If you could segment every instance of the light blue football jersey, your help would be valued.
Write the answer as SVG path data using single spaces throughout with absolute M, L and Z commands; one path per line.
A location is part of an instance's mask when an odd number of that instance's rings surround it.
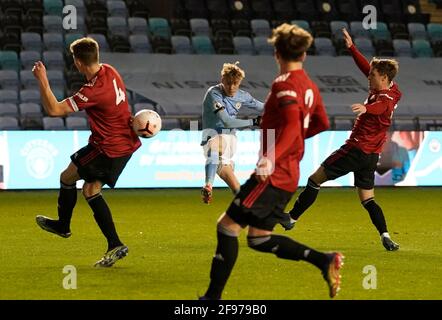
M 213 136 L 214 130 L 218 133 L 229 131 L 224 129 L 231 129 L 247 127 L 253 125 L 253 120 L 249 119 L 244 120 L 236 118 L 241 108 L 246 107 L 254 109 L 258 111 L 262 111 L 264 106 L 262 102 L 252 97 L 251 94 L 243 90 L 239 89 L 233 97 L 226 96 L 222 88 L 222 83 L 209 88 L 204 98 L 202 108 L 203 143 L 208 140 L 209 136 Z

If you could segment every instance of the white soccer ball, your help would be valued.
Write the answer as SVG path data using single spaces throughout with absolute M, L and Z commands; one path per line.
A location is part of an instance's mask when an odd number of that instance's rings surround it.
M 152 138 L 161 130 L 162 122 L 161 118 L 158 113 L 152 110 L 145 109 L 138 111 L 135 115 L 133 120 L 132 127 L 135 133 L 139 136 L 143 138 Z

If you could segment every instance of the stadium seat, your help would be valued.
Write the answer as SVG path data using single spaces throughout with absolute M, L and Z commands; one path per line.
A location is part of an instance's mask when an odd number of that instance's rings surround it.
M 65 130 L 66 128 L 64 124 L 63 118 L 59 117 L 49 117 L 45 116 L 44 118 L 43 116 L 43 129 L 46 130 Z
M 145 18 L 135 17 L 131 17 L 129 18 L 128 19 L 128 24 L 129 30 L 131 34 L 136 34 L 147 35 L 149 34 L 149 30 L 147 25 L 147 21 Z
M 107 19 L 106 17 L 98 16 L 94 16 L 88 15 L 86 18 L 86 22 L 88 33 L 97 34 L 107 34 L 108 30 L 107 29 Z
M 255 53 L 255 49 L 252 42 L 251 38 L 247 37 L 239 36 L 235 36 L 233 39 L 234 48 L 236 53 L 242 55 L 254 55 Z
M 252 19 L 250 22 L 251 28 L 254 35 L 255 36 L 265 36 L 269 37 L 271 34 L 271 30 L 270 25 L 268 21 L 264 19 Z
M 249 21 L 244 19 L 234 19 L 232 20 L 231 21 L 231 29 L 234 36 L 246 36 L 251 37 L 252 33 Z
M 37 61 L 41 60 L 41 56 L 40 52 L 36 51 L 28 51 L 24 50 L 20 52 L 20 60 L 22 69 L 32 69 L 36 61 Z
M 41 106 L 37 103 L 33 103 L 29 102 L 27 103 L 20 103 L 19 106 L 19 110 L 21 117 L 30 116 L 39 116 L 43 117 L 43 112 L 42 114 Z
M 192 32 L 192 35 L 199 36 L 206 36 L 210 37 L 211 35 L 211 31 L 208 20 L 207 19 L 199 18 L 194 18 L 189 20 L 190 28 Z
M 317 37 L 327 38 L 331 38 L 332 34 L 330 29 L 330 25 L 328 22 L 324 21 L 313 21 L 309 23 L 312 30 L 314 36 Z
M 77 18 L 80 17 L 84 17 L 86 14 L 86 8 L 83 0 L 65 0 L 65 6 L 71 5 L 75 7 L 77 12 Z
M 46 32 L 63 33 L 63 28 L 62 19 L 60 16 L 50 15 L 46 15 L 43 17 L 43 21 L 44 31 Z
M 43 41 L 45 49 L 45 50 L 49 51 L 53 50 L 55 51 L 59 51 L 63 52 L 64 48 L 64 42 L 63 35 L 60 33 L 44 33 L 43 36 Z
M 0 70 L 0 87 L 1 89 L 12 90 L 18 90 L 19 86 L 19 77 L 17 71 L 13 70 Z
M 270 44 L 268 43 L 267 38 L 268 37 L 254 37 L 253 39 L 254 47 L 258 55 L 273 55 L 274 51 L 274 47 Z
M 127 38 L 129 33 L 129 29 L 127 23 L 127 19 L 122 17 L 108 17 L 107 20 L 107 24 L 109 31 L 109 35 L 112 36 L 117 35 L 122 36 Z
M 171 37 L 171 41 L 173 49 L 176 54 L 193 54 L 193 49 L 190 40 L 187 36 L 183 36 L 175 35 Z
M 106 2 L 107 6 L 108 15 L 112 17 L 121 17 L 126 18 L 128 15 L 128 11 L 125 2 L 120 0 L 113 0 L 109 1 L 109 0 Z
M 32 89 L 37 90 L 39 89 L 39 85 L 37 80 L 34 76 L 31 70 L 27 69 L 29 70 L 24 70 L 20 71 L 20 79 L 21 85 L 23 88 L 24 89 Z
M 393 39 L 401 39 L 408 40 L 409 38 L 409 36 L 407 28 L 405 24 L 401 23 L 389 23 L 389 29 L 392 35 Z
M 344 27 L 346 30 L 350 30 L 348 23 L 345 21 L 340 20 L 330 21 L 330 29 L 334 40 L 343 39 L 344 36 L 342 30 Z
M 393 57 L 395 54 L 395 52 L 392 41 L 390 40 L 379 39 L 374 41 L 374 45 L 378 56 L 382 56 Z
M 41 34 L 35 33 L 25 32 L 21 34 L 21 43 L 23 50 L 32 51 L 36 51 L 41 52 L 43 47 L 42 39 L 40 35 Z
M 43 32 L 43 23 L 42 14 L 40 13 L 32 13 L 31 9 L 29 9 L 27 14 L 22 16 L 21 21 L 22 31 L 25 32 L 34 32 L 40 34 L 44 33 Z
M 395 55 L 399 57 L 412 57 L 412 51 L 410 43 L 408 40 L 400 39 L 394 39 L 393 42 L 393 46 L 395 51 Z
M 20 94 L 19 92 L 20 98 L 20 102 L 23 103 L 33 103 L 38 104 L 41 102 L 39 90 L 35 89 L 23 89 L 25 90 L 20 90 Z
M 168 22 L 165 18 L 156 17 L 152 17 L 148 19 L 149 28 L 153 36 L 164 37 L 162 38 L 170 39 L 171 33 L 171 31 Z
M 419 40 L 412 40 L 412 45 L 413 55 L 418 58 L 429 58 L 433 56 L 433 52 L 430 44 L 427 40 L 421 39 L 417 39 Z
M 90 16 L 96 18 L 100 17 L 101 18 L 106 18 L 107 16 L 107 8 L 105 4 L 105 1 L 101 0 L 84 0 L 84 3 L 86 7 L 88 16 Z M 90 29 L 89 32 L 93 32 Z
M 211 21 L 211 25 L 212 33 L 216 39 L 216 37 L 233 37 L 232 30 L 231 31 L 230 21 L 226 19 L 212 19 Z
M 299 27 L 309 32 L 310 33 L 312 33 L 309 22 L 305 20 L 291 20 L 290 24 L 295 24 Z
M 19 125 L 18 121 L 15 117 L 7 116 L 0 116 L 0 130 L 19 130 L 21 129 Z
M 364 56 L 365 56 L 369 61 L 371 57 L 375 56 L 375 49 L 373 45 L 371 40 L 364 38 L 355 38 L 354 41 L 355 45 Z
M 125 1 L 131 17 L 138 17 L 146 19 L 149 17 L 149 8 L 148 3 L 144 0 L 127 0 Z
M 110 37 L 109 42 L 111 48 L 113 52 L 125 52 L 127 53 L 131 51 L 131 46 L 129 41 L 126 36 L 118 35 L 114 35 Z
M 133 34 L 129 36 L 129 42 L 131 47 L 131 51 L 137 53 L 150 53 L 152 52 L 152 48 L 150 44 L 149 40 L 146 34 Z
M 69 116 L 71 117 L 66 117 L 65 121 L 66 127 L 66 129 L 71 130 L 87 130 L 89 129 L 88 124 L 86 118 L 78 116 Z M 77 114 L 76 112 L 75 115 Z
M 12 90 L 0 89 L 0 103 L 11 103 L 16 104 L 19 102 L 17 94 L 17 90 Z
M 151 39 L 151 44 L 155 53 L 163 53 L 168 54 L 172 53 L 172 45 L 170 41 L 170 38 L 166 38 L 158 36 L 153 36 Z
M 64 78 L 63 71 L 57 70 L 48 70 L 47 72 L 47 76 L 50 84 L 53 89 L 64 89 L 65 83 Z
M 314 39 L 314 43 L 316 55 L 334 56 L 336 55 L 336 51 L 331 40 L 327 38 L 318 37 Z
M 49 15 L 53 15 L 62 16 L 62 10 L 64 5 L 62 0 L 44 0 L 43 2 L 44 10 L 44 14 Z
M 69 52 L 70 45 L 76 40 L 80 39 L 85 36 L 83 34 L 75 33 L 69 33 L 65 34 L 64 42 L 66 47 L 66 50 Z
M 374 40 L 390 40 L 392 39 L 390 31 L 388 28 L 387 24 L 383 22 L 377 22 L 376 28 L 374 29 L 370 29 L 370 32 Z
M 371 36 L 370 31 L 364 28 L 362 22 L 360 21 L 353 21 L 351 22 L 350 23 L 350 29 L 349 31 L 353 37 L 354 38 L 362 38 L 371 39 Z
M 233 54 L 234 52 L 234 47 L 231 36 L 225 36 L 221 35 L 214 38 L 213 43 L 214 46 L 217 54 Z
M 192 43 L 194 50 L 196 54 L 214 54 L 215 52 L 214 48 L 211 41 L 209 37 L 205 36 L 192 36 Z
M 431 41 L 435 41 L 442 40 L 442 24 L 438 23 L 429 23 L 427 26 L 427 30 L 429 37 Z
M 45 65 L 48 70 L 54 70 L 52 69 L 64 71 L 65 65 L 63 55 L 60 51 L 44 51 L 43 54 L 43 61 Z
M 18 56 L 16 52 L 12 51 L 0 51 L 0 69 L 7 70 L 20 70 L 20 61 L 18 60 Z
M 174 18 L 170 20 L 170 25 L 171 31 L 173 35 L 180 35 L 190 37 L 192 36 L 192 32 L 190 28 L 189 21 L 186 19 Z
M 92 34 L 88 34 L 87 36 L 92 38 L 98 42 L 101 53 L 102 52 L 107 52 L 110 50 L 109 45 L 106 38 L 103 34 L 99 34 L 90 33 Z
M 0 117 L 1 117 L 5 116 L 18 118 L 19 114 L 19 111 L 16 104 L 12 103 L 0 103 Z
M 411 38 L 411 40 L 417 40 L 421 39 L 425 40 L 428 39 L 428 35 L 424 24 L 420 23 L 408 23 L 407 27 L 408 29 L 409 34 Z

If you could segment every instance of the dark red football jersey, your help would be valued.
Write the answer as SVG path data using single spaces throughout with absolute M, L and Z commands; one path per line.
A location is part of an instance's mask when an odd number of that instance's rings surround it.
M 261 126 L 262 131 L 260 155 L 264 155 L 272 160 L 274 171 L 269 177 L 271 185 L 293 193 L 297 189 L 299 177 L 299 165 L 304 153 L 304 139 L 308 138 L 329 128 L 329 121 L 317 86 L 308 76 L 305 71 L 301 69 L 282 74 L 274 80 L 270 93 L 265 103 Z
M 392 81 L 389 88 L 385 90 L 375 91 L 370 91 L 368 98 L 364 103 L 365 107 L 367 108 L 367 112 L 359 116 L 356 120 L 349 138 L 346 143 L 356 147 L 366 153 L 381 153 L 387 137 L 387 132 L 392 122 L 393 113 L 402 95 L 397 84 Z M 370 70 L 370 64 L 360 52 L 353 45 L 350 49 L 350 51 L 358 66 L 367 77 Z
M 94 145 L 110 158 L 126 156 L 131 154 L 140 147 L 141 143 L 138 137 L 134 132 L 129 124 L 131 115 L 127 98 L 125 85 L 120 75 L 112 66 L 105 64 L 101 64 L 101 67 L 96 76 L 87 83 L 73 96 L 66 99 L 71 108 L 75 111 L 84 110 L 88 116 L 90 127 L 92 133 L 89 139 L 89 143 Z

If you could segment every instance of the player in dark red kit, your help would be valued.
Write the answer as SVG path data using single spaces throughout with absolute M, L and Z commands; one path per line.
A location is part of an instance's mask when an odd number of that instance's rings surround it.
M 89 120 L 91 132 L 88 145 L 74 153 L 71 157 L 71 162 L 61 174 L 60 179 L 60 188 L 58 200 L 58 221 L 39 215 L 36 219 L 38 225 L 45 230 L 66 238 L 71 237 L 70 224 L 73 210 L 77 200 L 76 182 L 81 179 L 85 181 L 82 190 L 85 198 L 94 213 L 94 218 L 107 240 L 108 244 L 107 253 L 94 265 L 98 267 L 110 267 L 118 260 L 127 255 L 129 249 L 120 240 L 115 228 L 111 213 L 101 193 L 104 183 L 113 189 L 119 176 L 134 152 L 140 147 L 141 143 L 138 137 L 133 131 L 130 124 L 131 114 L 126 95 L 126 88 L 120 75 L 112 66 L 99 63 L 99 50 L 98 43 L 91 38 L 82 38 L 72 43 L 70 47 L 76 68 L 85 76 L 88 82 L 75 94 L 59 103 L 52 92 L 47 78 L 45 66 L 40 61 L 35 63 L 33 72 L 39 83 L 43 107 L 49 116 L 63 116 L 76 111 L 85 110 Z
M 284 236 L 271 234 L 275 225 L 288 217 L 283 211 L 296 189 L 299 176 L 299 164 L 304 152 L 304 139 L 305 139 L 329 128 L 329 123 L 318 89 L 302 68 L 306 53 L 313 40 L 309 33 L 295 25 L 283 24 L 272 31 L 272 37 L 268 40 L 275 46 L 275 57 L 281 73 L 274 81 L 265 105 L 261 124 L 262 132 L 260 156 L 255 172 L 241 188 L 226 212 L 221 215 L 217 225 L 217 235 L 218 243 L 211 267 L 209 288 L 201 299 L 220 299 L 225 285 L 234 266 L 238 253 L 238 235 L 243 228 L 249 226 L 247 239 L 249 247 L 262 252 L 273 253 L 280 258 L 294 260 L 304 260 L 319 268 L 328 284 L 330 297 L 334 297 L 339 289 L 340 281 L 339 269 L 342 265 L 343 256 L 339 252 L 329 253 L 319 252 Z M 273 132 L 275 139 L 271 139 Z
M 381 207 L 374 201 L 374 184 L 375 172 L 380 154 L 387 137 L 387 132 L 391 124 L 393 113 L 401 96 L 398 86 L 393 80 L 398 71 L 398 62 L 392 59 L 381 59 L 375 58 L 369 63 L 354 45 L 348 32 L 344 29 L 344 39 L 358 67 L 368 77 L 370 93 L 367 100 L 362 104 L 352 104 L 352 111 L 358 115 L 349 138 L 341 148 L 331 154 L 309 178 L 307 186 L 299 196 L 293 208 L 290 212 L 291 222 L 282 224 L 287 229 L 291 229 L 299 218 L 314 202 L 320 189 L 320 185 L 326 181 L 333 180 L 350 172 L 354 172 L 354 181 L 361 203 L 368 212 L 372 222 L 379 232 L 383 246 L 390 251 L 399 250 L 399 245 L 390 239 L 385 220 Z

